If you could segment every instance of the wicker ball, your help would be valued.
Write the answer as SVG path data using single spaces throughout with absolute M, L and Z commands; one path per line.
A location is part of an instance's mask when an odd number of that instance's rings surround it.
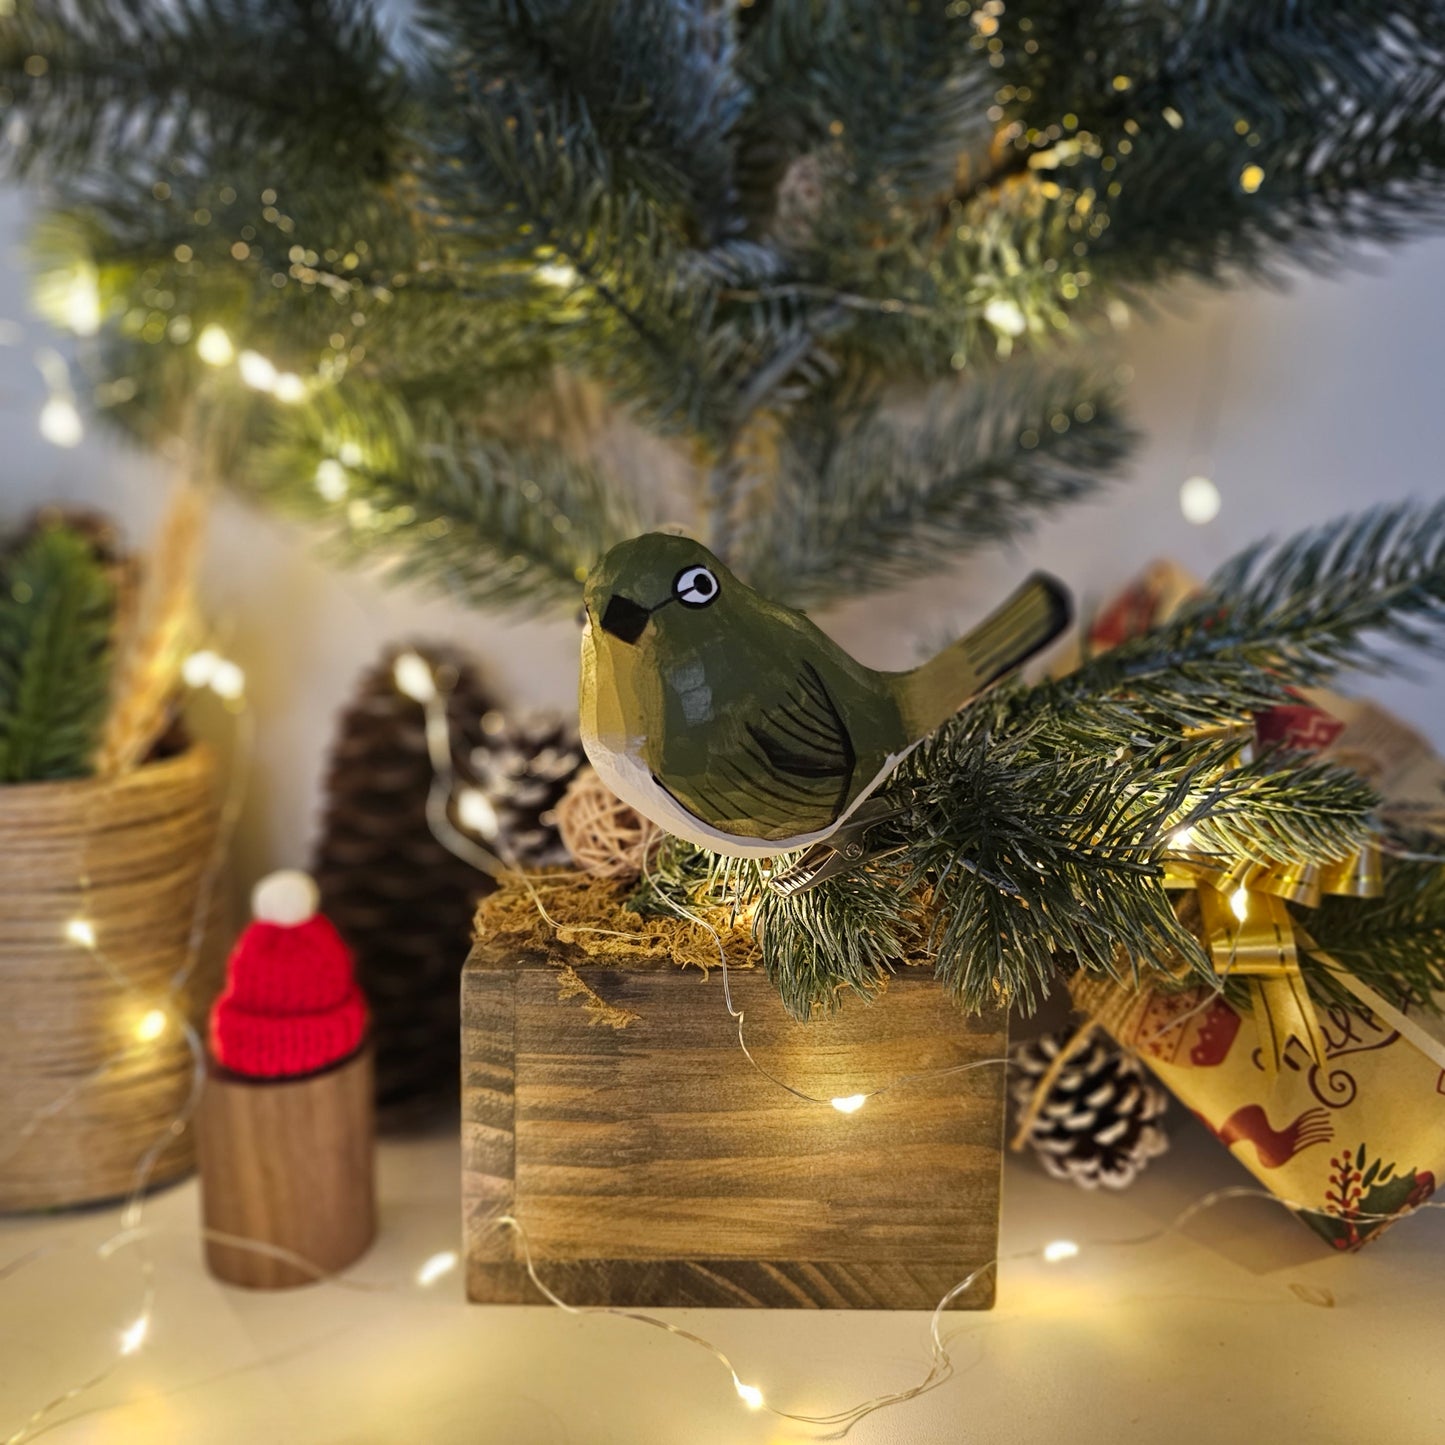
M 578 867 L 594 877 L 620 881 L 638 879 L 662 837 L 662 831 L 611 792 L 591 767 L 579 771 L 555 809 L 555 822 L 569 855 Z

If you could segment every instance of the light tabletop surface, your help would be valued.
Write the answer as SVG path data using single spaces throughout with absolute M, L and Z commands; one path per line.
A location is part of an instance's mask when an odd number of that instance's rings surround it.
M 1356 1256 L 1335 1255 L 1282 1209 L 1254 1197 L 1223 1202 L 1155 1243 L 1113 1248 L 1102 1243 L 1155 1230 L 1214 1189 L 1253 1182 L 1198 1126 L 1175 1115 L 1176 1147 L 1124 1194 L 1093 1195 L 1047 1179 L 1027 1157 L 1007 1162 L 1001 1252 L 1006 1256 L 1064 1238 L 1079 1243 L 1075 1259 L 1005 1258 L 994 1311 L 949 1315 L 944 1329 L 956 1374 L 938 1390 L 868 1417 L 846 1437 L 859 1445 L 1032 1441 L 1103 1442 L 1438 1442 L 1445 1438 L 1445 1211 L 1423 1211 Z M 714 1358 L 666 1333 L 608 1317 L 571 1317 L 552 1307 L 472 1307 L 463 1300 L 460 1268 L 424 1286 L 416 1278 L 424 1261 L 459 1246 L 458 1151 L 453 1130 L 381 1144 L 381 1237 L 341 1283 L 266 1294 L 221 1286 L 201 1267 L 194 1181 L 152 1198 L 144 1213 L 157 1290 L 147 1339 L 107 1380 L 54 1412 L 42 1440 L 120 1445 L 394 1445 L 496 1442 L 500 1445 L 697 1445 L 818 1440 L 829 1432 L 748 1410 Z M 28 1260 L 0 1279 L 0 1440 L 20 1427 L 33 1409 L 112 1364 L 142 1298 L 136 1247 L 100 1260 L 95 1248 L 119 1229 L 119 1211 L 0 1221 L 0 1267 Z M 714 1341 L 778 1409 L 822 1415 L 918 1382 L 928 1370 L 928 1317 L 920 1313 L 669 1311 L 667 1318 Z

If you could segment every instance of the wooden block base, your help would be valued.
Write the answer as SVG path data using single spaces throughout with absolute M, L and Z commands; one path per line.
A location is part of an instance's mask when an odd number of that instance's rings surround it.
M 998 1065 L 902 1084 L 850 1115 L 797 1099 L 755 1070 L 741 1053 L 716 970 L 707 979 L 655 958 L 624 968 L 593 967 L 565 948 L 530 954 L 505 940 L 477 946 L 463 977 L 464 1200 L 470 1298 L 487 1303 L 541 1302 L 525 1270 L 518 1236 L 494 1221 L 511 1213 L 525 1226 L 539 1277 L 562 1298 L 577 1305 L 928 1309 L 997 1250 L 1005 1071 Z M 902 971 L 881 1001 L 803 1026 L 791 1020 L 761 973 L 734 971 L 730 984 L 755 1058 L 780 1079 L 826 1101 L 927 1071 L 1002 1056 L 1006 1045 L 1004 1016 L 965 1017 L 923 969 Z M 585 1009 L 558 998 L 559 962 L 586 967 L 586 982 L 608 1003 L 638 1016 L 626 1029 L 593 1026 Z M 959 1299 L 960 1307 L 988 1307 L 994 1294 L 991 1271 Z
M 365 1252 L 375 1236 L 373 1072 L 369 1047 L 331 1070 L 296 1080 L 260 1081 L 225 1075 L 213 1069 L 203 1088 L 197 1131 L 204 1226 L 209 1230 L 289 1251 L 316 1266 L 310 1271 L 267 1253 L 208 1239 L 204 1250 L 210 1272 L 228 1283 L 259 1289 L 293 1288 L 349 1266 Z

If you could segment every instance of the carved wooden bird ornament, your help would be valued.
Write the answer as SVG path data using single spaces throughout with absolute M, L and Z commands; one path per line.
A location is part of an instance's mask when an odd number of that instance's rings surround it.
M 863 803 L 911 749 L 968 701 L 1058 636 L 1071 619 L 1069 595 L 1057 581 L 1037 573 L 980 625 L 920 667 L 904 672 L 879 672 L 859 664 L 802 614 L 764 598 L 736 578 L 706 547 L 686 537 L 652 532 L 617 545 L 600 560 L 586 582 L 580 701 L 580 732 L 592 765 L 614 793 L 665 829 L 712 851 L 739 857 L 762 857 L 824 843 L 845 825 L 872 816 Z

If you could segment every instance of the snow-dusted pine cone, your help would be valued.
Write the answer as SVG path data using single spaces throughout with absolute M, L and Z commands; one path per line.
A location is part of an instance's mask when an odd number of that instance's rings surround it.
M 1063 1065 L 1026 1137 L 1049 1174 L 1087 1188 L 1126 1188 L 1150 1159 L 1168 1150 L 1168 1139 L 1160 1121 L 1167 1108 L 1169 1094 L 1133 1056 L 1121 1050 L 1098 1030 Z M 1060 1032 L 1017 1044 L 1009 1052 L 1014 1066 L 1010 1088 L 1020 1117 L 1029 1109 L 1041 1081 L 1071 1035 Z
M 531 713 L 513 717 L 492 709 L 481 717 L 482 744 L 471 750 L 468 771 L 472 784 L 486 797 L 496 818 L 494 838 L 482 838 L 507 861 L 528 869 L 568 865 L 571 860 L 557 829 L 554 809 L 586 760 L 575 730 L 562 719 L 552 714 Z

